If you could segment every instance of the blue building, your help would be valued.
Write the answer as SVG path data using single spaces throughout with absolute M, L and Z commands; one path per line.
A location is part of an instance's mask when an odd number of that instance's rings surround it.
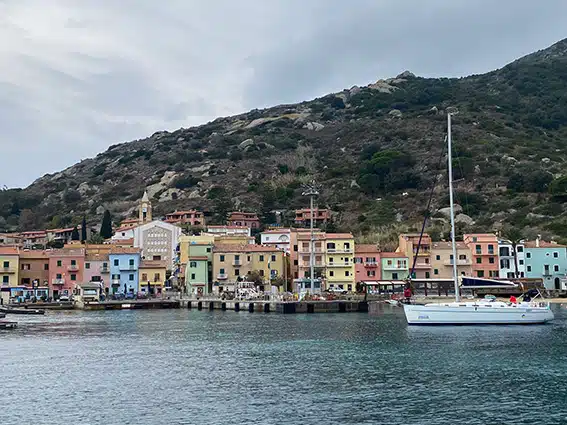
M 110 286 L 109 290 L 110 294 L 137 294 L 139 291 L 139 276 L 140 254 L 140 249 L 136 248 L 120 247 L 113 247 L 110 252 L 109 258 L 111 279 L 110 277 Z
M 543 241 L 539 240 L 525 243 L 525 265 L 527 278 L 542 278 L 545 289 L 556 290 L 567 289 L 567 246 Z

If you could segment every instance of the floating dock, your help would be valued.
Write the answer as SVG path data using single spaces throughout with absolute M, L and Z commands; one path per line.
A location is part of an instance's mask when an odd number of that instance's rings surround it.
M 327 301 L 291 301 L 287 302 L 281 301 L 263 301 L 215 300 L 180 300 L 180 306 L 184 308 L 209 311 L 216 310 L 227 311 L 225 310 L 256 312 L 268 313 L 273 312 L 284 314 L 311 313 L 327 313 L 368 312 L 368 303 L 364 301 L 345 301 L 341 300 Z
M 76 305 L 78 308 L 86 310 L 112 310 L 135 309 L 163 309 L 180 308 L 180 301 L 176 300 L 150 299 L 146 299 L 142 300 L 113 300 L 94 302 L 87 302 Z

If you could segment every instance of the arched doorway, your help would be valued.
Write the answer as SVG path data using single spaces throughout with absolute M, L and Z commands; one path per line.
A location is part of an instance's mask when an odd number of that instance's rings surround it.
M 555 285 L 555 289 L 558 290 L 560 290 L 561 289 L 560 280 L 557 276 L 554 281 Z

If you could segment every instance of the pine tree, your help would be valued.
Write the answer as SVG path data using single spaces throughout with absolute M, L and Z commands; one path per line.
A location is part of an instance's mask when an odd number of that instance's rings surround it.
M 72 231 L 71 240 L 76 241 L 78 241 L 80 237 L 79 234 L 77 226 L 75 226 Z
M 108 239 L 112 237 L 113 234 L 112 229 L 112 221 L 110 211 L 106 210 L 105 209 L 102 221 L 100 230 L 100 234 L 104 239 Z
M 81 242 L 85 243 L 87 239 L 87 231 L 86 218 L 84 215 L 82 219 L 81 230 Z

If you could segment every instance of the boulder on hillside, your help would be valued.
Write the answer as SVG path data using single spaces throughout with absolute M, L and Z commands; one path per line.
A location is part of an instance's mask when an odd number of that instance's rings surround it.
M 305 128 L 308 130 L 315 131 L 319 131 L 325 128 L 326 127 L 322 124 L 315 122 L 308 122 L 302 127 Z
M 461 223 L 467 225 L 472 225 L 474 224 L 474 220 L 469 216 L 465 214 L 458 214 L 455 218 L 455 222 L 456 224 Z
M 395 78 L 400 79 L 414 78 L 416 77 L 415 74 L 414 74 L 408 70 L 407 70 L 397 75 L 397 77 Z
M 249 147 L 254 145 L 254 140 L 250 138 L 245 140 L 239 144 L 239 149 L 244 150 L 248 148 Z
M 395 118 L 402 118 L 403 114 L 400 110 L 396 109 L 394 109 L 390 111 L 388 115 Z
M 444 216 L 445 217 L 450 218 L 450 207 L 445 207 L 438 210 L 438 213 Z M 463 210 L 463 209 L 460 205 L 456 204 L 454 206 L 454 210 L 455 214 L 460 214 Z

